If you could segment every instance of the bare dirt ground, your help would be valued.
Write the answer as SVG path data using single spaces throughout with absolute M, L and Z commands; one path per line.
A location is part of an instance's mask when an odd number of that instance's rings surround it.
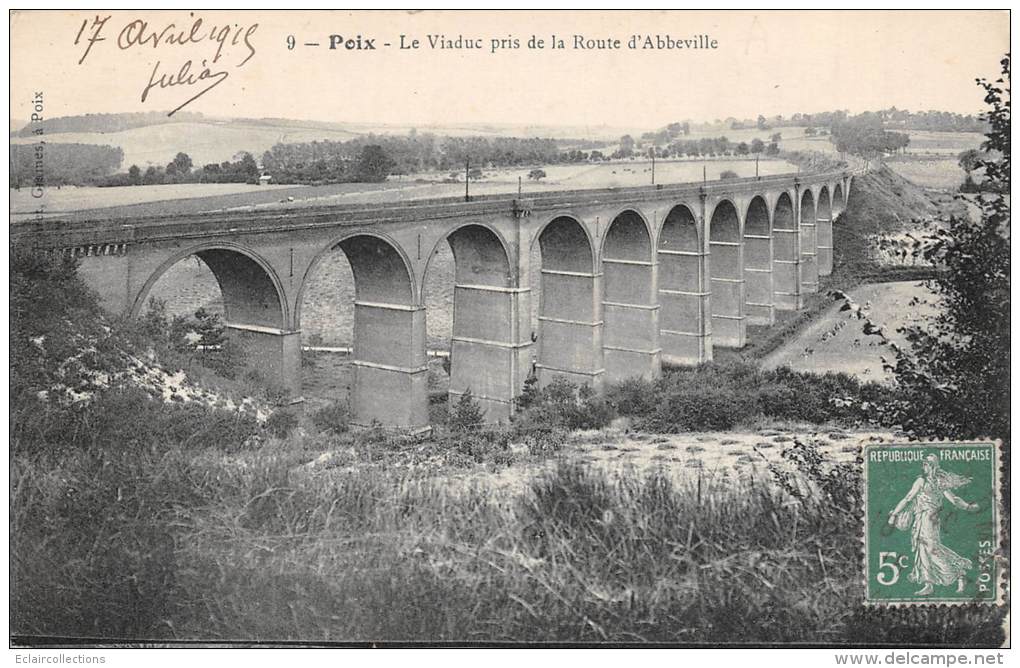
M 863 380 L 880 381 L 888 380 L 891 376 L 882 369 L 882 357 L 893 359 L 893 352 L 886 346 L 879 345 L 880 337 L 864 335 L 862 331 L 863 321 L 852 317 L 849 311 L 839 311 L 840 304 L 836 303 L 798 336 L 764 358 L 761 365 L 768 370 L 787 365 L 794 370 L 820 373 L 828 371 L 849 373 Z M 914 303 L 914 299 L 931 300 L 933 294 L 919 281 L 866 284 L 851 292 L 850 297 L 869 311 L 871 320 L 882 327 L 884 333 L 899 344 L 904 344 L 904 337 L 896 331 L 900 327 L 918 322 L 925 316 L 934 312 L 936 307 L 929 303 Z

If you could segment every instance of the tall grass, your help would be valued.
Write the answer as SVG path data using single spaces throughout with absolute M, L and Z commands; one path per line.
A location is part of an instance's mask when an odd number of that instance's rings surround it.
M 377 466 L 307 473 L 298 456 L 267 449 L 227 458 L 213 449 L 118 458 L 78 453 L 51 470 L 21 459 L 14 468 L 13 498 L 15 537 L 13 624 L 15 633 L 206 639 L 602 641 L 875 643 L 904 637 L 914 644 L 998 643 L 1000 611 L 957 608 L 926 612 L 863 610 L 855 474 L 834 478 L 802 499 L 790 495 L 769 478 L 733 480 L 710 477 L 673 478 L 663 470 L 646 475 L 609 474 L 566 462 L 511 489 Z

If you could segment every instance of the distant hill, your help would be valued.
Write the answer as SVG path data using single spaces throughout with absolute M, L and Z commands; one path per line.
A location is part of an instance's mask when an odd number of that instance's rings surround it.
M 149 165 L 167 165 L 180 150 L 187 153 L 192 159 L 196 167 L 209 163 L 231 160 L 237 152 L 248 151 L 257 157 L 277 143 L 291 143 L 324 140 L 342 141 L 356 137 L 355 133 L 289 124 L 255 124 L 217 119 L 204 119 L 195 121 L 177 121 L 132 128 L 113 132 L 77 132 L 45 133 L 46 142 L 108 145 L 120 147 L 124 154 L 122 166 L 125 170 L 133 164 L 143 168 Z M 12 136 L 10 144 L 33 143 L 37 138 Z
M 15 134 L 20 137 L 29 137 L 41 126 L 44 134 L 85 133 L 107 133 L 174 122 L 201 121 L 204 115 L 198 113 L 182 112 L 170 118 L 161 110 L 151 112 L 119 113 L 100 113 L 48 118 L 41 123 L 33 125 L 26 123 Z
M 604 126 L 577 126 L 567 127 L 472 123 L 413 126 L 271 118 L 228 118 L 210 117 L 195 113 L 179 112 L 170 118 L 163 112 L 88 114 L 47 119 L 42 126 L 47 142 L 107 145 L 120 147 L 124 154 L 123 169 L 135 164 L 143 168 L 149 165 L 166 165 L 180 150 L 190 155 L 196 166 L 233 159 L 238 152 L 249 151 L 258 158 L 275 144 L 320 141 L 342 141 L 369 134 L 407 134 L 412 131 L 450 136 L 533 137 L 587 140 L 613 140 L 637 130 Z M 11 144 L 32 143 L 38 138 L 31 132 L 38 127 L 21 123 L 11 125 Z

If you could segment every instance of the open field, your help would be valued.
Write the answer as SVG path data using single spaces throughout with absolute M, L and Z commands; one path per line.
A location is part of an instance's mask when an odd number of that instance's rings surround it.
M 848 373 L 866 381 L 885 381 L 891 379 L 891 375 L 883 370 L 881 356 L 892 361 L 894 354 L 888 347 L 879 345 L 879 337 L 864 335 L 861 330 L 863 322 L 851 317 L 848 312 L 839 312 L 839 304 L 835 304 L 797 337 L 767 356 L 761 364 L 768 370 L 787 365 L 797 371 L 819 372 L 828 371 Z M 921 282 L 902 282 L 868 284 L 849 293 L 854 302 L 866 306 L 872 320 L 881 327 L 887 336 L 901 345 L 906 345 L 904 337 L 896 332 L 899 327 L 916 323 L 936 311 L 932 304 L 913 304 L 913 299 L 932 299 L 933 295 Z
M 444 183 L 451 175 L 431 172 L 409 177 L 392 177 L 384 183 L 349 183 L 318 186 L 257 186 L 242 184 L 185 184 L 102 188 L 88 187 L 47 188 L 43 198 L 33 198 L 29 189 L 10 190 L 12 221 L 36 219 L 38 206 L 45 205 L 44 217 L 117 218 L 121 217 L 165 215 L 171 211 L 181 213 L 258 208 L 282 208 L 331 204 L 386 203 L 412 199 L 424 199 L 461 196 L 464 192 L 463 175 L 458 173 L 459 182 Z M 483 179 L 470 183 L 471 195 L 517 194 L 519 177 L 524 194 L 566 189 L 591 189 L 651 185 L 651 165 L 649 161 L 634 160 L 596 164 L 545 165 L 546 177 L 536 182 L 527 177 L 533 167 L 486 170 Z M 742 177 L 755 175 L 755 161 L 750 159 L 656 161 L 655 183 L 679 183 L 718 179 L 723 171 L 730 170 Z M 760 160 L 757 171 L 762 176 L 796 172 L 796 167 L 782 160 Z
M 966 174 L 959 164 L 957 159 L 955 155 L 946 158 L 898 159 L 890 160 L 886 162 L 890 169 L 919 186 L 933 189 L 955 191 L 964 181 Z
M 907 154 L 927 153 L 942 154 L 950 156 L 955 156 L 966 149 L 977 149 L 985 139 L 984 134 L 970 132 L 908 131 L 910 143 L 907 149 Z
M 232 195 L 265 196 L 270 193 L 273 200 L 285 194 L 277 192 L 288 188 L 276 185 L 264 186 L 234 183 L 198 183 L 190 184 L 141 185 L 137 186 L 100 188 L 93 187 L 64 186 L 57 188 L 45 188 L 43 197 L 37 198 L 33 196 L 30 188 L 10 189 L 10 214 L 20 217 L 33 214 L 42 208 L 46 215 L 58 214 L 103 207 L 119 207 L 170 201 L 178 202 L 195 198 L 221 198 Z

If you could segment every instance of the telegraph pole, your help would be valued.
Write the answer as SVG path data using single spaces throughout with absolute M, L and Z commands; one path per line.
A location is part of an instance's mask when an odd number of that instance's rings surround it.
M 470 201 L 469 192 L 470 170 L 470 158 L 467 156 L 465 166 L 465 200 L 466 202 Z
M 755 174 L 756 178 L 759 178 L 759 156 L 760 155 L 756 154 L 755 163 Z
M 655 149 L 654 144 L 650 150 L 651 158 L 651 181 L 652 185 L 655 185 Z

